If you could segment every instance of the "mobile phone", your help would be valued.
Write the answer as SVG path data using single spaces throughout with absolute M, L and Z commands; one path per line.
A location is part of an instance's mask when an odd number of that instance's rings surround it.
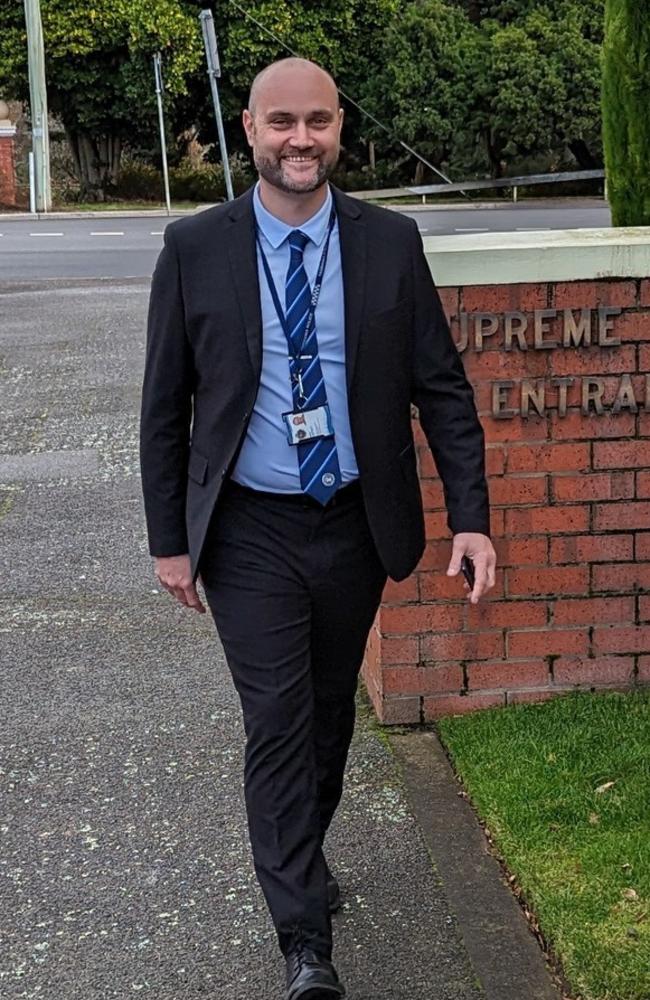
M 471 590 L 474 590 L 475 580 L 475 571 L 473 561 L 466 556 L 463 556 L 461 562 L 461 570 Z

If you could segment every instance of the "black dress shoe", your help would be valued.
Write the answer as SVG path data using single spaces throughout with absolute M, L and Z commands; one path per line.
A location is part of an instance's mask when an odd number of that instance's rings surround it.
M 345 996 L 345 989 L 340 981 L 332 963 L 312 950 L 307 944 L 300 942 L 287 954 L 287 987 L 286 1000 L 334 1000 Z

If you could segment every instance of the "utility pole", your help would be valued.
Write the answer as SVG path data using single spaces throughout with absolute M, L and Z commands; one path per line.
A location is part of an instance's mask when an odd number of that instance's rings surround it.
M 204 8 L 199 15 L 203 36 L 214 108 L 218 131 L 221 155 L 223 165 L 227 196 L 229 201 L 234 199 L 233 189 L 227 152 L 225 135 L 217 84 L 217 80 L 221 75 L 217 44 L 212 11 Z
M 165 131 L 162 98 L 164 87 L 161 64 L 161 53 L 157 52 L 153 57 L 156 88 L 161 146 L 164 186 L 167 214 L 171 213 L 169 181 Z
M 40 0 L 24 0 L 27 36 L 31 118 L 32 128 L 32 143 L 34 155 L 35 205 L 37 212 L 47 212 L 51 210 L 51 191 L 48 119 L 43 36 L 40 9 Z

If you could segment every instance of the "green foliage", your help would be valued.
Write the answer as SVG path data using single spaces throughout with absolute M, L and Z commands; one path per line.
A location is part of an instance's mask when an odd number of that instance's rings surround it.
M 606 33 L 603 55 L 603 129 L 609 201 L 611 206 L 613 224 L 619 226 L 650 225 L 650 3 L 646 0 L 606 0 Z

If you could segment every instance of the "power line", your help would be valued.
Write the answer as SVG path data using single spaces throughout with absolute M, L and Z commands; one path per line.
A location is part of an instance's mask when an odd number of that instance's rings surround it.
M 451 183 L 451 179 L 427 160 L 420 154 L 406 143 L 395 136 L 391 129 L 378 119 L 341 89 L 337 88 L 340 95 L 389 135 L 393 141 L 397 141 L 403 148 L 432 170 L 447 183 Z M 291 48 L 287 43 L 259 21 L 235 0 L 230 0 L 231 4 L 263 31 L 293 56 L 300 58 L 300 54 Z

